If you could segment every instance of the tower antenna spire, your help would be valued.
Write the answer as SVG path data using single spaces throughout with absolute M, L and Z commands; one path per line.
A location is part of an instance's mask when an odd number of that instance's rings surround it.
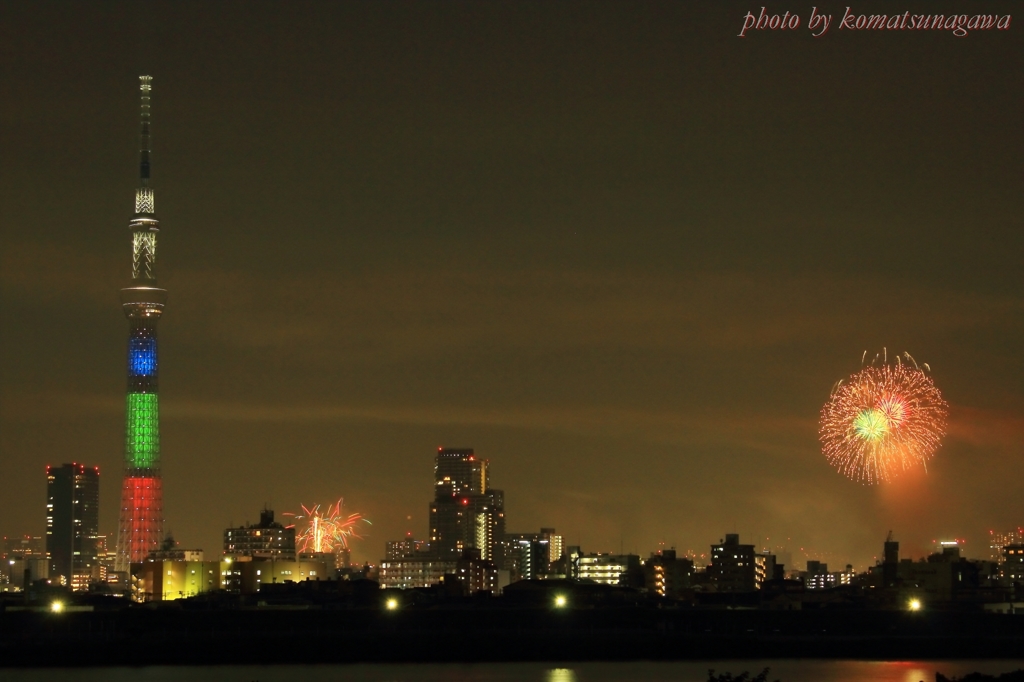
M 140 187 L 147 187 L 150 179 L 150 156 L 151 152 L 150 129 L 150 102 L 152 87 L 152 77 L 144 74 L 140 79 Z
M 135 209 L 136 215 L 151 215 L 155 213 L 155 201 L 153 189 L 149 187 L 151 167 L 150 169 L 151 141 L 150 134 L 152 77 L 144 74 L 140 79 L 140 149 L 139 186 L 136 192 L 136 204 Z

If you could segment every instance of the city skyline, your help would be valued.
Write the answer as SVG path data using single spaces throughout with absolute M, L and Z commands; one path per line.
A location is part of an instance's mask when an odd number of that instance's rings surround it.
M 116 301 L 125 276 L 127 196 L 136 154 L 133 88 L 140 73 L 152 74 L 160 95 L 154 144 L 162 216 L 174 236 L 161 242 L 161 284 L 173 292 L 161 341 L 161 407 L 165 525 L 183 545 L 217 552 L 223 529 L 246 521 L 266 504 L 281 513 L 340 498 L 373 522 L 352 560 L 379 562 L 386 542 L 428 527 L 425 488 L 434 447 L 471 447 L 492 463 L 510 531 L 552 527 L 585 550 L 648 553 L 660 546 L 704 550 L 729 533 L 791 542 L 830 564 L 870 565 L 891 529 L 913 556 L 925 555 L 933 538 L 974 538 L 1018 526 L 1024 432 L 1024 368 L 1017 348 L 1024 327 L 1021 93 L 1004 76 L 1024 67 L 1019 32 L 915 34 L 736 35 L 747 6 L 614 5 L 300 4 L 298 9 L 259 5 L 240 15 L 224 4 L 201 16 L 172 2 L 12 7 L 0 35 L 9 64 L 0 114 L 3 167 L 0 417 L 0 536 L 42 533 L 45 465 L 84 460 L 102 468 L 100 532 L 113 537 L 118 523 L 114 478 L 124 456 L 124 332 Z M 859 370 L 861 354 L 885 348 L 925 361 L 950 408 L 947 435 L 927 469 L 869 488 L 842 478 L 821 455 L 817 418 L 834 382 Z

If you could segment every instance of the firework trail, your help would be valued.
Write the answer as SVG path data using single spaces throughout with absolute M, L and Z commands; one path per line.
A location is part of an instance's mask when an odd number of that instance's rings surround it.
M 905 353 L 902 360 L 898 355 L 894 363 L 887 362 L 887 353 L 880 364 L 877 356 L 872 364 L 864 367 L 845 382 L 838 383 L 821 412 L 819 433 L 823 451 L 830 464 L 853 480 L 868 484 L 887 482 L 902 472 L 919 464 L 925 467 L 940 445 L 944 435 L 948 406 L 930 377 L 917 364 L 909 354 Z
M 339 499 L 334 505 L 329 505 L 324 513 L 320 511 L 320 505 L 309 508 L 301 504 L 304 514 L 285 513 L 284 516 L 291 516 L 297 521 L 305 520 L 306 528 L 296 536 L 297 553 L 334 553 L 349 546 L 349 542 L 351 538 L 362 539 L 356 531 L 358 522 L 371 523 L 360 514 L 356 513 L 346 515 L 342 514 L 343 498 Z M 287 527 L 295 527 L 294 523 Z

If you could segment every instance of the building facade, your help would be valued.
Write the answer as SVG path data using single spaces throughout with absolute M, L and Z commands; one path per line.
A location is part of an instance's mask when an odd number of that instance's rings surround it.
M 675 549 L 665 549 L 651 555 L 644 565 L 645 586 L 649 592 L 670 598 L 679 598 L 685 590 L 690 587 L 694 571 L 694 562 L 686 557 L 677 557 Z
M 55 467 L 47 466 L 47 488 L 46 549 L 49 556 L 49 577 L 51 581 L 67 586 L 75 590 L 86 590 L 90 583 L 100 579 L 98 558 L 99 494 L 99 468 L 76 463 Z
M 234 569 L 239 579 L 240 590 L 242 594 L 257 594 L 263 585 L 310 580 L 326 580 L 334 578 L 333 556 L 320 558 L 300 558 L 295 560 L 261 559 L 233 562 Z
M 606 585 L 629 585 L 634 582 L 633 577 L 642 575 L 642 567 L 639 555 L 625 554 L 605 554 L 599 553 L 585 554 L 579 553 L 577 548 L 573 548 L 577 550 L 569 553 L 572 558 L 570 577 L 576 580 L 593 582 Z
M 12 538 L 4 537 L 4 543 L 3 550 L 0 554 L 0 591 L 22 590 L 31 581 L 49 578 L 50 561 L 45 546 L 44 538 L 40 536 L 20 536 Z
M 1020 545 L 1024 544 L 1024 527 L 1019 527 L 1013 530 L 999 532 L 993 531 L 989 531 L 989 559 L 998 563 L 1002 563 L 1005 559 L 1006 555 L 1003 550 L 1010 545 Z
M 192 597 L 225 588 L 223 571 L 226 566 L 223 562 L 211 561 L 174 559 L 155 559 L 145 561 L 133 567 L 133 599 L 138 602 L 167 601 Z
M 1024 582 L 1024 543 L 1003 545 L 1003 561 L 1000 568 L 1002 576 L 1006 579 L 1012 582 Z
M 129 323 L 127 362 L 127 382 L 124 468 L 115 567 L 119 572 L 127 572 L 130 564 L 140 562 L 160 545 L 163 532 L 162 484 L 160 468 L 157 325 L 167 299 L 167 291 L 156 286 L 156 252 L 159 223 L 155 216 L 154 192 L 150 186 L 150 101 L 153 78 L 143 75 L 140 79 L 140 117 L 141 121 L 139 186 L 135 194 L 135 214 L 129 223 L 132 246 L 132 285 L 121 290 L 122 307 Z
M 440 583 L 446 574 L 453 574 L 457 571 L 458 560 L 443 560 L 427 557 L 425 558 L 407 558 L 381 561 L 379 569 L 378 580 L 382 589 L 391 588 L 404 589 L 423 588 Z
M 724 540 L 719 544 L 711 546 L 711 562 L 706 569 L 708 578 L 718 592 L 748 592 L 757 589 L 757 567 L 753 545 L 740 544 L 738 534 L 727 534 Z
M 282 559 L 291 560 L 296 559 L 296 535 L 294 527 L 287 527 L 275 521 L 273 510 L 263 509 L 260 515 L 260 520 L 258 524 L 226 529 L 224 533 L 223 548 L 224 555 L 235 558 L 245 557 Z
M 435 495 L 429 509 L 431 551 L 441 560 L 458 560 L 467 549 L 478 549 L 483 559 L 502 565 L 501 542 L 505 535 L 504 506 L 503 492 L 489 487 L 488 461 L 476 457 L 473 449 L 451 449 L 439 448 L 435 460 Z
M 505 561 L 504 568 L 509 571 L 512 580 L 534 579 L 545 576 L 550 573 L 551 565 L 561 559 L 563 548 L 562 536 L 556 534 L 555 528 L 541 528 L 539 533 L 505 533 L 502 552 Z
M 395 561 L 400 559 L 422 557 L 428 555 L 430 551 L 430 544 L 426 541 L 414 539 L 410 532 L 404 540 L 396 541 L 390 541 L 386 543 L 385 561 Z

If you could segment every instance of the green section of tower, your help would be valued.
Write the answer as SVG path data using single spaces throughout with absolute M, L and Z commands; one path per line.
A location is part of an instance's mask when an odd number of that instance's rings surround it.
M 128 393 L 126 409 L 126 431 L 125 454 L 126 466 L 130 468 L 155 468 L 159 466 L 159 421 L 158 396 L 154 393 Z

